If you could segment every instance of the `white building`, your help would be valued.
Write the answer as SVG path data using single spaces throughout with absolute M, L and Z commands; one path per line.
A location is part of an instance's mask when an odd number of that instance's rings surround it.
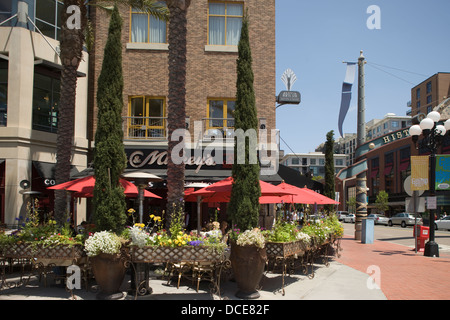
M 291 168 L 299 171 L 303 174 L 312 173 L 313 176 L 325 176 L 325 154 L 320 152 L 312 152 L 308 153 L 291 153 L 285 154 L 281 160 L 281 164 L 285 165 Z M 334 159 L 335 173 L 337 173 L 342 169 L 346 167 L 347 155 L 343 154 L 334 154 Z
M 403 128 L 411 127 L 411 116 L 398 116 L 393 113 L 388 113 L 381 119 L 374 119 L 366 123 L 366 141 L 368 141 L 394 131 L 397 131 Z
M 57 53 L 59 44 L 57 40 L 60 29 L 56 15 L 61 3 L 54 0 L 28 0 L 24 1 L 10 0 L 2 0 L 0 23 L 13 16 L 19 11 L 27 13 L 30 20 L 23 13 L 0 26 L 0 223 L 10 225 L 17 224 L 16 218 L 25 215 L 27 203 L 34 197 L 38 197 L 41 209 L 44 213 L 53 211 L 54 192 L 45 188 L 55 183 L 54 170 L 56 159 L 56 141 L 57 137 L 61 63 Z M 75 129 L 72 156 L 72 169 L 80 171 L 86 168 L 89 145 L 87 134 L 87 117 L 88 113 L 87 98 L 88 55 L 85 53 L 80 67 L 77 87 Z M 85 216 L 84 206 L 80 205 L 75 223 L 80 223 Z M 34 24 L 36 24 L 43 34 L 36 31 Z

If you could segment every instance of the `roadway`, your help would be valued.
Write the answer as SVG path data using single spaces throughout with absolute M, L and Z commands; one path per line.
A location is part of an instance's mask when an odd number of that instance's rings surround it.
M 413 227 L 408 225 L 405 229 L 400 226 L 393 226 L 391 227 L 383 225 L 374 225 L 374 239 L 382 241 L 390 242 L 410 247 L 413 249 L 415 248 L 413 232 Z M 436 230 L 435 233 L 435 240 L 439 246 L 439 250 L 440 254 L 450 255 L 450 231 L 444 230 Z M 342 223 L 344 227 L 344 234 L 349 235 L 354 235 L 354 223 Z

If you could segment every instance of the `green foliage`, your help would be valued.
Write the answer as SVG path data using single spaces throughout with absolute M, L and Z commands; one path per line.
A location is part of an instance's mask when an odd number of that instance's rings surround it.
M 297 240 L 298 229 L 296 224 L 286 222 L 281 220 L 277 220 L 272 230 L 266 230 L 263 232 L 265 237 L 267 241 L 276 242 L 288 242 Z
M 229 213 L 233 222 L 240 230 L 248 230 L 252 229 L 258 225 L 260 188 L 259 177 L 260 168 L 258 163 L 250 163 L 250 153 L 257 151 L 250 148 L 250 139 L 246 138 L 245 145 L 235 143 L 235 160 L 232 170 L 233 183 L 229 208 Z M 252 69 L 252 60 L 248 29 L 248 16 L 245 14 L 242 24 L 241 37 L 238 46 L 239 55 L 237 61 L 236 104 L 234 114 L 236 130 L 242 129 L 244 133 L 248 130 L 254 130 L 257 132 L 258 123 L 257 114 L 255 103 L 255 95 L 253 86 L 254 76 Z M 238 154 L 245 156 L 245 163 L 237 163 Z
M 301 232 L 308 234 L 317 244 L 321 244 L 331 237 L 343 237 L 343 228 L 337 217 L 335 215 L 331 215 L 326 218 L 321 220 L 310 221 L 302 227 Z
M 122 229 L 126 221 L 126 205 L 124 192 L 119 180 L 122 173 L 126 166 L 126 157 L 123 144 L 123 137 L 121 113 L 123 108 L 123 98 L 122 51 L 121 34 L 122 22 L 116 5 L 111 16 L 107 42 L 105 48 L 102 69 L 98 81 L 97 103 L 98 109 L 98 123 L 95 138 L 94 163 L 96 182 L 94 190 L 94 219 L 97 229 L 118 232 Z
M 383 190 L 380 190 L 376 197 L 375 205 L 378 211 L 378 212 L 382 212 L 384 213 L 387 209 L 388 211 L 389 205 L 388 207 L 389 196 L 387 192 Z

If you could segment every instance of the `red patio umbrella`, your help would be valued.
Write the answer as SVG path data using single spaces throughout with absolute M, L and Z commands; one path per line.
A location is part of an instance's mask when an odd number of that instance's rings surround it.
M 202 202 L 229 202 L 230 200 L 232 185 L 233 181 L 232 177 L 228 177 L 211 185 L 194 192 L 190 193 L 188 199 L 193 199 L 192 197 L 202 196 Z M 286 195 L 292 195 L 292 193 L 288 191 L 282 189 L 277 186 L 271 184 L 260 180 L 261 194 L 260 201 L 266 197 L 274 197 Z
M 95 184 L 95 177 L 93 176 L 86 177 L 70 181 L 64 183 L 49 187 L 46 189 L 61 190 L 65 190 L 74 192 L 74 197 L 92 197 Z M 124 192 L 127 197 L 137 197 L 139 193 L 138 192 L 138 188 L 132 183 L 124 179 L 120 179 L 119 181 L 124 188 Z M 146 190 L 144 190 L 144 197 L 148 197 L 161 199 L 161 197 Z
M 300 188 L 283 182 L 277 186 L 282 189 L 291 193 L 291 195 L 287 195 L 279 197 L 269 197 L 260 200 L 260 203 L 282 203 L 280 202 L 288 203 L 311 204 L 316 204 L 320 205 L 325 204 L 339 204 L 336 201 L 307 188 Z

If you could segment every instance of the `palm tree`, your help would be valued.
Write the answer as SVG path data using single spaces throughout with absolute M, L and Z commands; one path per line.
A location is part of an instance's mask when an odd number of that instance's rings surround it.
M 87 16 L 87 5 L 96 5 L 95 1 L 75 0 L 65 0 L 62 11 L 61 20 L 61 27 L 60 56 L 63 68 L 61 75 L 61 89 L 59 113 L 58 126 L 55 178 L 57 184 L 65 182 L 70 179 L 70 170 L 74 131 L 74 125 L 75 103 L 77 80 L 77 70 L 82 58 L 83 46 L 88 23 Z M 167 20 L 168 15 L 166 7 L 155 0 L 117 0 L 114 2 L 128 5 L 137 8 L 163 20 Z M 66 215 L 66 198 L 65 191 L 55 191 L 55 217 L 59 224 L 63 225 Z M 74 5 L 80 8 L 80 28 L 69 28 L 67 23 L 72 14 L 70 9 L 68 14 L 67 9 Z
M 186 114 L 185 110 L 186 100 L 186 62 L 187 16 L 187 10 L 190 4 L 191 0 L 167 0 L 166 3 L 170 12 L 169 21 L 169 63 L 168 67 L 169 71 L 169 76 L 168 115 L 168 136 L 171 137 L 173 132 L 177 129 L 185 128 L 185 122 Z M 183 212 L 185 166 L 183 162 L 179 164 L 175 164 L 172 158 L 172 149 L 181 142 L 173 141 L 169 137 L 168 146 L 167 185 L 168 190 L 167 207 L 168 219 L 167 223 L 170 223 L 171 216 L 175 213 Z

